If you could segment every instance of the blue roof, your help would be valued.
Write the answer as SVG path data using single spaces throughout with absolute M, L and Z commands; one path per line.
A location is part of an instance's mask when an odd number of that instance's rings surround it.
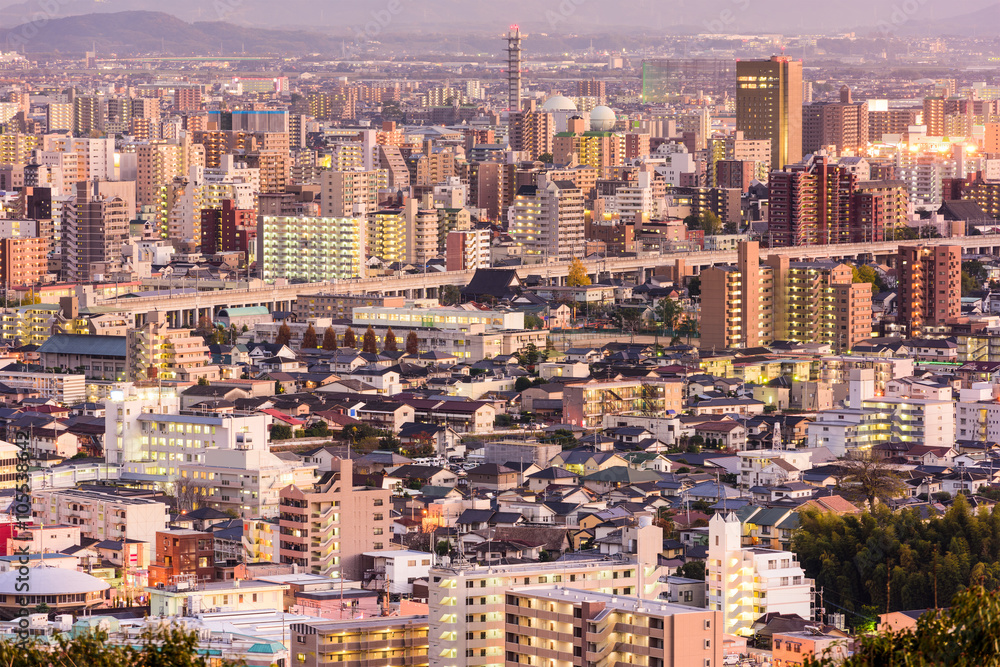
M 41 354 L 71 354 L 126 358 L 127 340 L 126 336 L 112 336 L 81 334 L 60 334 L 53 335 L 41 345 L 38 351 Z

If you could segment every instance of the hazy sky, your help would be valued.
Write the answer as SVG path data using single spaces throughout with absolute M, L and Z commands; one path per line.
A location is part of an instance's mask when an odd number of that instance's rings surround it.
M 100 12 L 134 10 L 166 11 L 188 21 L 224 20 L 247 24 L 327 30 L 357 29 L 365 25 L 392 32 L 415 26 L 425 29 L 463 27 L 470 30 L 501 30 L 510 23 L 518 23 L 530 31 L 555 33 L 620 31 L 630 29 L 669 30 L 684 26 L 707 32 L 834 32 L 851 29 L 861 32 L 930 30 L 975 11 L 997 4 L 997 0 L 834 0 L 826 3 L 813 0 L 632 0 L 628 2 L 600 0 L 281 0 L 172 0 L 168 3 L 157 0 L 33 0 L 7 4 L 0 14 L 0 24 L 8 28 L 39 16 L 51 17 Z

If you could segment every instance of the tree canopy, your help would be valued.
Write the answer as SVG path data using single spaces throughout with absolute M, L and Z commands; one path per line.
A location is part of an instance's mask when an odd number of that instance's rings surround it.
M 362 352 L 372 354 L 377 354 L 377 337 L 373 329 L 369 326 L 363 337 L 362 344 Z
M 351 348 L 356 348 L 357 345 L 356 336 L 352 328 L 346 328 L 343 341 L 344 347 Z
M 304 349 L 313 349 L 317 348 L 319 344 L 317 332 L 312 324 L 310 323 L 303 335 L 302 343 L 301 347 Z
M 292 332 L 287 322 L 283 322 L 278 331 L 275 343 L 279 345 L 286 345 L 290 344 Z
M 980 584 L 990 591 L 1000 591 L 1000 508 L 972 513 L 963 495 L 958 495 L 944 516 L 926 520 L 913 508 L 893 513 L 884 505 L 877 506 L 874 512 L 842 516 L 805 509 L 799 513 L 800 527 L 793 537 L 792 546 L 808 576 L 815 578 L 816 589 L 825 588 L 825 600 L 848 613 L 848 619 L 854 624 L 870 624 L 877 614 L 890 610 L 921 609 L 947 606 L 955 594 L 974 584 Z
M 578 259 L 574 257 L 569 268 L 567 279 L 567 285 L 571 287 L 584 286 L 590 285 L 591 281 L 586 269 L 582 262 Z
M 337 337 L 336 333 L 332 327 L 327 327 L 324 333 L 322 344 L 322 349 L 327 350 L 333 350 L 337 349 Z
M 417 355 L 419 352 L 419 338 L 415 332 L 411 331 L 407 335 L 405 343 L 405 352 L 409 355 Z
M 56 635 L 53 644 L 30 642 L 26 647 L 7 640 L 0 641 L 0 664 L 22 667 L 121 667 L 126 665 L 130 667 L 207 667 L 218 664 L 215 658 L 208 658 L 197 651 L 198 641 L 196 633 L 189 633 L 177 628 L 169 628 L 160 630 L 147 629 L 126 645 L 109 643 L 107 633 L 100 631 L 82 634 L 71 638 L 67 635 Z M 221 660 L 222 667 L 232 667 L 238 664 L 228 660 Z
M 957 594 L 951 601 L 949 609 L 928 611 L 919 618 L 915 628 L 896 631 L 886 630 L 861 636 L 855 645 L 853 655 L 845 660 L 834 658 L 831 654 L 805 657 L 804 667 L 945 667 L 1000 667 L 1000 593 L 976 586 Z
M 398 349 L 396 336 L 391 327 L 388 327 L 385 334 L 383 344 L 383 351 L 388 352 L 396 352 Z
M 865 265 L 852 267 L 853 283 L 861 283 L 866 282 L 871 284 L 873 294 L 886 290 L 887 287 L 883 279 L 873 266 Z

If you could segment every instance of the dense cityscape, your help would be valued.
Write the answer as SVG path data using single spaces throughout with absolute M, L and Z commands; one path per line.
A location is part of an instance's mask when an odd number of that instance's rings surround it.
M 703 11 L 688 5 L 598 8 L 577 0 L 535 6 L 504 0 L 492 15 L 437 0 L 342 9 L 221 0 L 206 10 L 180 2 L 169 16 L 138 0 L 124 8 L 69 1 L 8 6 L 0 35 L 0 663 L 15 665 L 198 665 L 202 667 L 749 667 L 1000 664 L 1000 201 L 1000 4 L 922 0 L 848 11 L 787 9 L 777 0 L 734 0 Z

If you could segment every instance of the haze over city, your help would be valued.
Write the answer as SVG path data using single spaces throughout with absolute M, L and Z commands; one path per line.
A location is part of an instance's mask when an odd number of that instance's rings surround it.
M 1000 91 L 1000 2 L 981 0 L 846 0 L 834 3 L 751 0 L 599 2 L 592 0 L 175 1 L 30 0 L 0 13 L 0 664 L 219 667 L 863 667 L 894 664 L 1000 667 Z

